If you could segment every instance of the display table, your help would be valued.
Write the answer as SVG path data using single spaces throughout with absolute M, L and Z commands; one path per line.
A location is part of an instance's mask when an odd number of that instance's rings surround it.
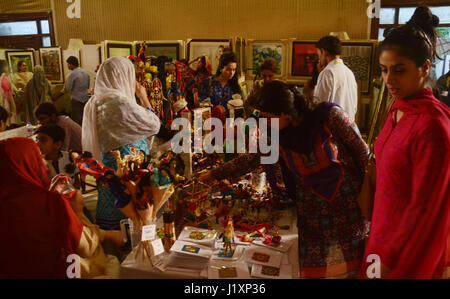
M 21 127 L 5 131 L 0 133 L 0 140 L 3 140 L 8 138 L 17 137 L 27 137 L 27 129 L 26 125 Z
M 163 272 L 153 266 L 148 262 L 136 263 L 135 256 L 136 247 L 121 264 L 120 278 L 125 279 L 153 278 L 154 279 L 203 279 L 207 278 L 207 272 L 189 271 L 174 271 L 168 270 Z M 285 225 L 289 225 L 289 230 L 280 230 L 279 232 L 282 237 L 282 240 L 288 241 L 292 241 L 292 244 L 286 254 L 287 261 L 292 267 L 292 278 L 299 278 L 298 247 L 298 235 L 296 223 L 296 215 L 293 209 L 283 210 L 280 219 L 277 224 L 281 226 Z M 258 245 L 252 244 L 247 246 L 248 247 L 252 246 L 265 247 Z M 223 231 L 219 228 L 214 227 L 219 233 Z M 241 233 L 236 230 L 236 234 Z

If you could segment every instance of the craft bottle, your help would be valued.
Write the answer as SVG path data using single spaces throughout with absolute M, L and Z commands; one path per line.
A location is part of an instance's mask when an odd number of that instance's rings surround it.
M 165 251 L 169 253 L 170 249 L 175 242 L 176 240 L 175 229 L 174 216 L 174 212 L 171 210 L 163 212 L 164 233 L 164 239 L 163 237 Z

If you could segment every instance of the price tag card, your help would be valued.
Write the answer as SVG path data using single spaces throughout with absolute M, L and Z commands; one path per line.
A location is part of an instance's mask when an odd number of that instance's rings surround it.
M 144 226 L 142 228 L 142 234 L 141 241 L 143 241 L 154 240 L 156 237 L 156 225 L 154 224 L 150 225 Z
M 156 256 L 164 252 L 164 247 L 162 241 L 163 240 L 159 238 L 151 242 L 153 256 Z

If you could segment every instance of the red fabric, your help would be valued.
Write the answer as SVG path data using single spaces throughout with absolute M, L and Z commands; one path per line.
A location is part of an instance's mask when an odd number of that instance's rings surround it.
M 0 246 L 0 278 L 66 278 L 66 270 L 69 265 L 66 261 L 67 256 L 73 253 L 78 246 L 81 236 L 83 225 L 77 217 L 68 201 L 63 198 L 57 193 L 48 191 L 50 183 L 38 148 L 34 140 L 23 138 L 12 138 L 0 141 L 0 167 L 1 171 L 0 188 L 0 235 L 2 239 L 2 246 Z
M 434 98 L 431 89 L 427 88 L 416 95 L 405 99 L 395 100 L 385 125 L 378 138 L 375 145 L 377 172 L 377 184 L 371 230 L 364 262 L 369 254 L 377 254 L 382 264 L 390 270 L 389 278 L 441 278 L 448 258 L 448 240 L 450 227 L 450 109 Z M 395 125 L 394 118 L 397 109 L 405 113 L 399 122 Z M 359 276 L 366 278 L 366 270 L 370 263 L 364 263 Z
M 11 80 L 9 76 L 8 75 L 4 75 L 0 83 L 1 85 L 1 87 L 5 93 L 9 95 L 7 98 L 10 102 L 11 99 L 10 98 L 11 95 L 13 95 L 13 92 L 11 84 Z

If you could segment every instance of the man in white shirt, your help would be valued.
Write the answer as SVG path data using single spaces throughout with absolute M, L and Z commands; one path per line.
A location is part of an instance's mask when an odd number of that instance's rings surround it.
M 348 115 L 351 121 L 355 122 L 355 116 L 357 109 L 358 98 L 357 95 L 357 84 L 353 73 L 343 62 L 340 58 L 342 46 L 340 41 L 337 37 L 331 36 L 327 36 L 322 38 L 317 42 L 316 46 L 319 58 L 319 62 L 324 69 L 319 74 L 317 85 L 314 91 L 314 96 L 318 98 L 321 101 L 328 101 L 339 105 Z

